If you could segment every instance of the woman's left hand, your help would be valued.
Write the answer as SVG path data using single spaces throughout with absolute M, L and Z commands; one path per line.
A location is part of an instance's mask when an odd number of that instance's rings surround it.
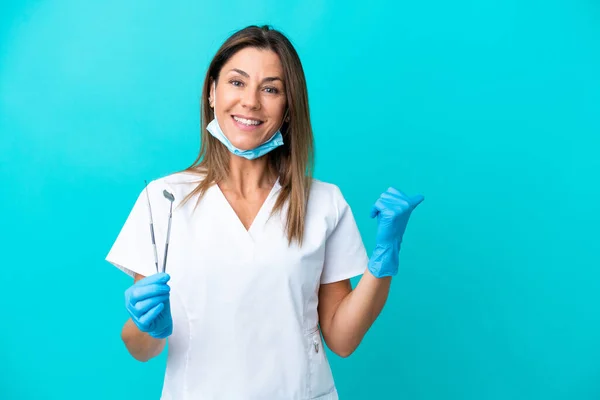
M 418 195 L 411 197 L 390 186 L 387 191 L 382 194 L 373 206 L 370 214 L 371 218 L 377 217 L 378 225 L 376 240 L 376 245 L 369 263 L 369 269 L 372 274 L 377 277 L 392 276 L 397 274 L 399 264 L 398 257 L 403 236 L 407 226 L 411 213 L 424 199 L 423 195 Z

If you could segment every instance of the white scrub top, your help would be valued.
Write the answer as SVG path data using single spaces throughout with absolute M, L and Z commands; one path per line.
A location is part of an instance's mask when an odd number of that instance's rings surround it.
M 369 259 L 352 212 L 337 186 L 314 179 L 306 213 L 304 243 L 288 245 L 285 229 L 286 202 L 282 211 L 268 218 L 281 188 L 277 181 L 248 231 L 243 225 L 216 184 L 209 189 L 193 213 L 198 197 L 193 198 L 180 208 L 175 208 L 202 177 L 186 173 L 177 173 L 151 182 L 148 186 L 159 258 L 161 266 L 168 221 L 169 201 L 161 194 L 165 188 L 175 196 L 166 273 L 170 275 L 173 333 L 168 339 L 167 364 L 161 399 L 186 400 L 246 400 L 339 399 L 319 330 L 317 309 L 319 285 L 347 279 L 364 273 Z M 156 273 L 150 233 L 146 193 L 142 191 L 105 260 L 132 276 L 137 273 L 147 276 Z

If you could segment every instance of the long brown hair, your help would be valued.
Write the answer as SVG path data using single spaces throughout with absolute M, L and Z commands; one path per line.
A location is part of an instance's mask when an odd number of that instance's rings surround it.
M 290 41 L 282 33 L 267 26 L 260 27 L 252 25 L 238 31 L 228 38 L 219 49 L 210 64 L 204 81 L 201 102 L 201 147 L 197 158 L 184 172 L 200 174 L 204 177 L 197 186 L 182 202 L 186 203 L 193 196 L 198 195 L 198 203 L 211 186 L 226 178 L 229 173 L 229 159 L 231 155 L 224 145 L 207 132 L 206 127 L 214 117 L 213 110 L 208 105 L 208 98 L 212 81 L 217 81 L 223 65 L 237 52 L 248 47 L 270 50 L 278 55 L 283 67 L 285 89 L 289 120 L 284 122 L 281 128 L 284 144 L 267 154 L 269 165 L 277 172 L 281 190 L 271 213 L 280 212 L 288 199 L 286 227 L 288 243 L 296 240 L 300 246 L 303 241 L 306 211 L 314 166 L 314 141 L 310 118 L 306 80 L 299 56 Z

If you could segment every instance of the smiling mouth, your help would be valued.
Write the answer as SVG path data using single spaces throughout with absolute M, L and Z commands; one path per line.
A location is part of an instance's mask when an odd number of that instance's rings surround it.
M 263 121 L 255 119 L 249 119 L 240 117 L 233 115 L 232 114 L 232 118 L 237 122 L 246 126 L 257 126 L 262 125 Z

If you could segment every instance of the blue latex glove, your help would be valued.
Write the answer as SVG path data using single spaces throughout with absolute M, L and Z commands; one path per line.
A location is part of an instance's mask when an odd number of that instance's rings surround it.
M 154 338 L 165 338 L 172 334 L 173 326 L 170 307 L 170 288 L 167 283 L 171 277 L 165 273 L 158 273 L 153 275 L 143 278 L 127 289 L 125 293 L 126 307 L 133 321 L 140 330 L 147 333 Z
M 397 274 L 399 265 L 399 253 L 403 236 L 411 213 L 425 198 L 421 195 L 410 197 L 390 186 L 387 191 L 383 193 L 372 207 L 370 215 L 371 218 L 377 217 L 378 225 L 375 248 L 369 261 L 368 268 L 371 273 L 378 278 L 389 276 L 393 276 Z

